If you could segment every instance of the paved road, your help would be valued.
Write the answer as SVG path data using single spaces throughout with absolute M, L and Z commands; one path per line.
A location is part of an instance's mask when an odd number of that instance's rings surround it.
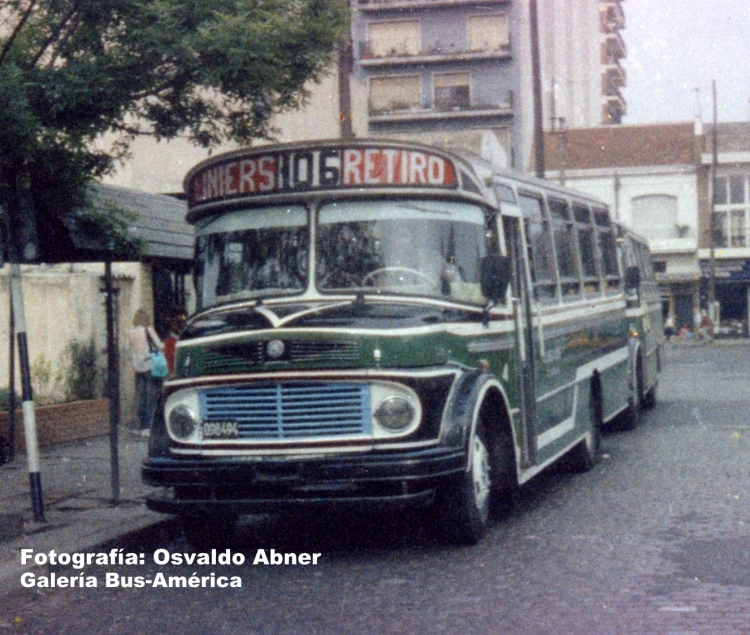
M 99 588 L 37 590 L 19 589 L 0 600 L 0 629 L 21 633 L 251 633 L 261 635 L 332 633 L 562 635 L 569 634 L 750 635 L 750 347 L 673 347 L 669 349 L 658 404 L 635 431 L 606 436 L 603 461 L 589 474 L 573 476 L 550 471 L 524 490 L 519 510 L 513 517 L 492 527 L 485 541 L 473 548 L 448 548 L 434 541 L 429 526 L 417 519 L 320 518 L 304 520 L 257 518 L 242 525 L 231 554 L 246 561 L 241 565 L 158 565 L 153 560 L 190 551 L 180 536 L 169 528 L 124 547 L 126 552 L 143 553 L 143 565 L 86 567 L 84 573 L 99 580 Z M 193 575 L 242 584 L 240 588 L 154 588 L 157 577 Z M 271 549 L 287 553 L 320 553 L 318 565 L 276 566 L 262 564 L 263 556 L 271 560 Z M 104 588 L 106 573 L 149 578 L 146 588 Z M 57 567 L 59 574 L 79 573 L 69 567 Z

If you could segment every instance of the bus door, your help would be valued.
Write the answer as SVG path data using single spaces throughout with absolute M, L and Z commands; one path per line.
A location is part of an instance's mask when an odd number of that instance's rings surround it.
M 535 464 L 536 454 L 536 345 L 534 339 L 533 316 L 533 291 L 528 274 L 525 257 L 525 243 L 520 225 L 521 217 L 503 215 L 503 226 L 507 255 L 511 256 L 513 265 L 512 288 L 515 331 L 516 358 L 518 362 L 518 370 L 517 374 L 521 420 L 520 425 L 521 459 L 522 467 L 528 467 Z

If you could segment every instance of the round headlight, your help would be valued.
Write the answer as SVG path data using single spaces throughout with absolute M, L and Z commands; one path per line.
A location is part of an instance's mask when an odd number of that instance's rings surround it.
M 415 415 L 415 410 L 411 403 L 404 397 L 396 396 L 385 399 L 378 407 L 374 415 L 380 425 L 391 431 L 397 432 L 405 429 L 412 423 Z
M 182 439 L 187 439 L 194 433 L 198 425 L 198 419 L 191 409 L 183 405 L 179 405 L 172 409 L 169 415 L 168 424 L 170 432 L 177 438 Z

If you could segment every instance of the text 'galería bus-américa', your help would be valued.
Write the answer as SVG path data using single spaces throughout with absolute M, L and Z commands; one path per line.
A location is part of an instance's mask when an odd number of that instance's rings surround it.
M 199 164 L 187 175 L 188 220 L 196 226 L 195 280 L 197 308 L 177 346 L 176 372 L 166 383 L 143 471 L 146 482 L 172 488 L 147 500 L 151 509 L 180 515 L 190 541 L 227 539 L 240 514 L 328 507 L 431 507 L 447 539 L 459 543 L 477 542 L 493 512 L 509 508 L 518 487 L 560 458 L 581 471 L 591 468 L 596 459 L 601 425 L 620 417 L 634 420 L 640 403 L 652 402 L 658 376 L 661 307 L 639 302 L 640 270 L 623 262 L 617 229 L 603 203 L 567 189 L 492 167 L 483 160 L 410 143 L 360 140 L 269 146 L 221 155 Z

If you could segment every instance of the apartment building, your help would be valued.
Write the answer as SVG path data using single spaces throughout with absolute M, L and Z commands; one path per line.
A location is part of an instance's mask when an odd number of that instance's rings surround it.
M 520 71 L 518 3 L 507 0 L 486 0 L 482 2 L 419 0 L 360 0 L 354 3 L 352 29 L 356 78 L 366 84 L 368 133 L 372 136 L 410 139 L 433 143 L 481 148 L 501 165 L 514 165 L 522 158 L 513 154 L 521 145 L 520 128 L 514 124 L 519 120 Z
M 355 80 L 365 85 L 367 96 L 367 128 L 369 135 L 413 139 L 450 146 L 460 146 L 478 151 L 499 165 L 525 170 L 530 167 L 535 126 L 549 130 L 620 123 L 627 109 L 620 90 L 627 80 L 620 61 L 627 55 L 621 34 L 625 21 L 620 0 L 354 0 L 352 22 Z M 535 112 L 535 78 L 541 112 Z M 539 66 L 534 63 L 534 50 L 538 51 Z

